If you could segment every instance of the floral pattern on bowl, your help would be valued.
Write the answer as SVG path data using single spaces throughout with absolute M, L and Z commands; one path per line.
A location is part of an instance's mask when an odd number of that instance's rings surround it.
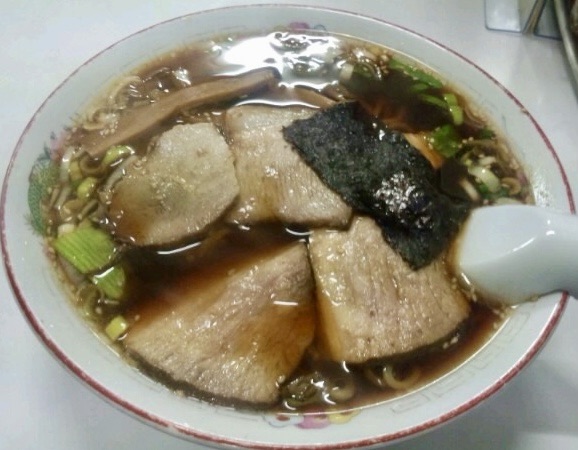
M 358 415 L 359 411 L 357 410 L 352 410 L 348 411 L 326 411 L 317 413 L 299 414 L 301 415 L 279 413 L 275 415 L 269 415 L 264 417 L 266 422 L 276 428 L 280 428 L 290 426 L 295 426 L 302 429 L 320 429 L 325 428 L 333 424 L 345 424 Z

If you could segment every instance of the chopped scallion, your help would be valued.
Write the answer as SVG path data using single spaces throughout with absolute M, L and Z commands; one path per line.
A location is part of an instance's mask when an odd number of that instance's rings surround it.
M 430 87 L 428 84 L 424 83 L 415 83 L 417 84 L 413 84 L 410 89 L 411 92 L 421 92 L 430 89 Z
M 404 63 L 392 57 L 389 61 L 388 68 L 394 70 L 402 71 L 413 78 L 415 80 L 420 82 L 425 83 L 429 86 L 435 88 L 439 88 L 443 87 L 442 82 L 433 76 L 426 72 L 422 70 L 412 66 Z
M 451 93 L 447 93 L 443 94 L 443 99 L 435 95 L 424 93 L 419 94 L 420 99 L 425 102 L 439 107 L 443 109 L 448 110 L 452 118 L 453 124 L 458 126 L 462 124 L 464 119 L 463 114 L 463 110 L 459 104 L 456 96 Z
M 93 177 L 87 177 L 81 181 L 76 190 L 77 198 L 82 199 L 87 199 L 91 197 L 95 190 L 98 184 L 97 178 Z
M 82 273 L 86 274 L 94 272 L 105 267 L 111 263 L 116 254 L 117 250 L 116 246 L 108 234 L 103 231 L 92 226 L 80 226 L 72 231 L 58 236 L 54 241 L 53 245 L 58 254 L 69 262 Z
M 93 276 L 92 279 L 93 283 L 100 288 L 105 295 L 111 299 L 116 300 L 120 299 L 123 296 L 126 279 L 124 269 L 119 264 L 108 269 L 103 273 Z
M 432 146 L 437 152 L 446 157 L 453 157 L 461 148 L 461 140 L 457 131 L 453 125 L 448 124 L 437 128 L 430 134 L 430 142 Z
M 108 324 L 105 328 L 105 332 L 108 337 L 113 341 L 115 341 L 122 337 L 128 329 L 129 325 L 127 320 L 121 315 L 117 315 Z
M 462 124 L 463 122 L 463 109 L 458 105 L 449 105 L 449 111 L 452 117 L 453 123 L 458 126 Z
M 79 182 L 83 177 L 83 176 L 78 160 L 74 160 L 70 162 L 69 169 L 69 177 L 71 182 L 74 183 Z
M 458 101 L 456 95 L 452 93 L 445 93 L 443 96 L 445 102 L 449 105 L 458 105 Z
M 110 148 L 106 153 L 102 160 L 101 165 L 105 167 L 111 166 L 111 165 L 124 158 L 133 154 L 134 150 L 130 147 L 125 145 L 118 145 Z
M 427 94 L 420 94 L 419 97 L 421 100 L 425 102 L 439 107 L 443 109 L 448 109 L 448 105 L 445 101 L 438 97 L 433 95 Z
M 478 165 L 473 165 L 468 168 L 468 172 L 478 180 L 486 186 L 490 193 L 496 193 L 502 188 L 501 183 L 499 179 L 489 168 Z

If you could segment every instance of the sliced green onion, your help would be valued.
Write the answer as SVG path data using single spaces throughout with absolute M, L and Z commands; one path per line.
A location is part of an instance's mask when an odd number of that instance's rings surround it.
M 447 93 L 443 94 L 443 99 L 435 95 L 423 93 L 418 96 L 423 101 L 449 111 L 452 118 L 453 123 L 458 126 L 462 124 L 464 119 L 463 113 L 463 109 L 459 106 L 458 101 L 456 95 L 451 93 Z
M 457 96 L 452 93 L 444 93 L 443 97 L 449 111 L 452 117 L 453 123 L 458 126 L 462 124 L 464 120 L 464 113 L 462 107 L 459 105 Z
M 449 105 L 459 105 L 458 100 L 456 95 L 452 93 L 445 93 L 443 96 L 445 102 Z
M 433 95 L 427 94 L 420 94 L 419 97 L 421 100 L 433 105 L 437 106 L 443 109 L 448 109 L 448 105 L 445 101 L 438 97 Z
M 77 198 L 82 199 L 86 199 L 90 198 L 96 189 L 98 183 L 98 179 L 94 177 L 88 177 L 81 181 L 76 190 Z
M 129 326 L 128 322 L 122 315 L 118 315 L 113 318 L 108 324 L 105 328 L 105 332 L 108 337 L 113 341 L 117 340 L 125 334 Z
M 430 142 L 432 146 L 437 152 L 446 157 L 453 157 L 461 148 L 461 140 L 457 131 L 453 125 L 448 124 L 437 128 L 430 134 Z
M 101 165 L 107 167 L 112 165 L 122 159 L 133 154 L 134 154 L 134 150 L 130 147 L 125 145 L 118 145 L 112 147 L 108 149 L 102 160 Z
M 117 251 L 117 247 L 108 234 L 103 231 L 92 226 L 83 226 L 76 228 L 72 231 L 59 236 L 54 240 L 53 245 L 58 254 L 69 262 L 82 273 L 86 274 L 94 272 L 107 266 L 113 261 Z
M 77 159 L 71 161 L 69 167 L 69 177 L 71 182 L 74 183 L 78 182 L 83 178 L 83 174 L 81 170 L 80 165 Z
M 431 87 L 435 88 L 439 88 L 443 87 L 443 83 L 430 74 L 422 70 L 400 61 L 394 58 L 391 58 L 388 64 L 388 68 L 395 70 L 402 71 L 413 78 L 415 80 L 426 84 Z
M 486 186 L 490 193 L 494 193 L 498 192 L 502 186 L 500 181 L 498 177 L 488 168 L 477 165 L 473 165 L 468 168 L 468 172 Z
M 416 83 L 411 86 L 410 89 L 411 92 L 421 92 L 430 89 L 430 87 L 428 84 L 424 83 Z
M 104 294 L 111 299 L 116 300 L 120 299 L 123 295 L 126 281 L 126 276 L 124 270 L 119 264 L 108 269 L 103 273 L 95 275 L 91 278 L 92 282 L 101 289 Z
M 458 105 L 448 105 L 448 108 L 450 113 L 452 117 L 453 123 L 458 126 L 462 124 L 464 119 L 463 113 L 463 109 Z

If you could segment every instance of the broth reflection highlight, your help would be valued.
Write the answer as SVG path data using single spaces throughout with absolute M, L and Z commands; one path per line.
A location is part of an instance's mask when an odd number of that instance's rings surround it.
M 206 400 L 243 407 L 298 411 L 345 410 L 385 400 L 437 378 L 468 357 L 487 340 L 507 316 L 508 310 L 493 310 L 476 299 L 473 292 L 462 292 L 445 265 L 446 248 L 470 209 L 485 204 L 532 201 L 528 182 L 505 142 L 477 108 L 439 76 L 393 50 L 341 36 L 311 31 L 284 30 L 256 36 L 225 36 L 188 46 L 158 57 L 123 77 L 81 114 L 58 149 L 40 157 L 31 174 L 29 196 L 32 226 L 42 235 L 57 271 L 62 274 L 80 314 L 126 358 L 135 362 L 146 373 L 169 386 Z

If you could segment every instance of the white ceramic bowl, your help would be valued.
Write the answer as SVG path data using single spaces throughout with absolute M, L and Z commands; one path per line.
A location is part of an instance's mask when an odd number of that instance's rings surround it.
M 553 330 L 566 303 L 564 295 L 554 295 L 520 306 L 490 342 L 463 364 L 435 382 L 407 395 L 361 411 L 353 416 L 318 417 L 315 421 L 299 417 L 288 420 L 271 415 L 241 412 L 179 397 L 121 361 L 79 318 L 70 306 L 44 255 L 41 241 L 32 231 L 27 221 L 28 210 L 26 195 L 30 170 L 45 145 L 51 145 L 50 136 L 63 130 L 78 111 L 114 77 L 184 42 L 201 39 L 218 31 L 268 31 L 278 25 L 300 22 L 383 44 L 418 59 L 451 81 L 485 110 L 508 137 L 513 149 L 524 164 L 534 186 L 538 203 L 569 211 L 572 203 L 566 178 L 555 152 L 534 120 L 513 96 L 480 68 L 450 50 L 407 29 L 351 13 L 306 7 L 262 5 L 212 10 L 168 21 L 135 34 L 100 53 L 77 70 L 48 98 L 29 123 L 14 152 L 3 187 L 1 205 L 2 245 L 7 272 L 17 301 L 34 330 L 52 353 L 70 370 L 112 404 L 160 429 L 213 446 L 247 446 L 253 448 L 356 448 L 387 443 L 432 429 L 476 406 L 510 381 L 537 353 Z

